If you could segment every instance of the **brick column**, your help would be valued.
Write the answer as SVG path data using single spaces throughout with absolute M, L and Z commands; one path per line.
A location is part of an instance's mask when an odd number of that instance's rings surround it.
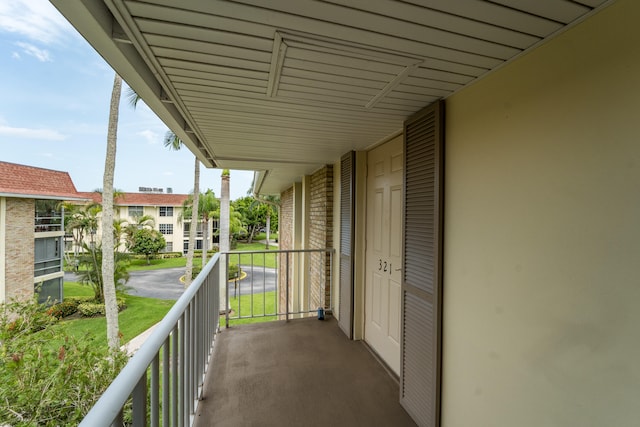
M 34 297 L 34 244 L 35 234 L 34 229 L 35 203 L 33 199 L 6 198 L 5 257 L 5 269 L 6 301 L 13 299 L 24 300 Z

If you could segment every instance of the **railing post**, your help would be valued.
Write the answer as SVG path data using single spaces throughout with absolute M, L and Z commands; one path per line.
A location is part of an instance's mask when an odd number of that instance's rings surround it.
M 146 427 L 147 397 L 147 377 L 146 372 L 140 379 L 138 383 L 132 393 L 133 397 L 133 426 L 138 427 Z
M 230 257 L 225 253 L 225 276 L 223 281 L 223 285 L 225 286 L 226 303 L 225 304 L 225 326 L 228 330 L 229 326 L 229 313 L 230 309 L 229 290 L 228 276 Z M 239 263 L 238 266 L 239 269 Z
M 286 272 L 285 270 L 285 289 L 286 299 L 285 320 L 288 321 L 289 319 L 289 296 L 290 298 L 289 291 L 289 255 L 287 252 L 285 255 L 286 262 L 285 263 Z

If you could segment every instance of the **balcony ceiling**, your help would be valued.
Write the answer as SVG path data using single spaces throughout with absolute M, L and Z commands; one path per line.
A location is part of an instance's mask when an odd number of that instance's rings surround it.
M 235 1 L 191 0 L 50 0 L 175 133 L 210 167 L 258 170 L 258 185 L 262 193 L 278 193 L 300 177 L 336 160 L 347 151 L 365 149 L 400 131 L 404 119 L 432 102 L 448 96 L 610 3 L 603 0 L 410 0 L 402 1 L 380 0 L 239 0 Z

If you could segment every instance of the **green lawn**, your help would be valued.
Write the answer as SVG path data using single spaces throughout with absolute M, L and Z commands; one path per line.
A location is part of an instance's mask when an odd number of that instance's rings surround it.
M 234 264 L 251 265 L 253 260 L 253 265 L 262 267 L 263 266 L 271 268 L 276 268 L 276 253 L 272 254 L 244 254 L 240 255 L 230 254 L 230 261 Z M 255 243 L 247 244 L 239 243 L 234 251 L 265 251 L 265 243 Z M 277 250 L 278 248 L 271 245 L 269 250 Z
M 186 265 L 186 257 L 178 257 L 180 258 L 157 259 L 150 260 L 150 266 L 145 259 L 132 259 L 127 271 L 140 271 L 153 270 L 167 268 L 184 268 Z M 255 254 L 253 257 L 254 265 L 275 268 L 276 262 L 276 258 L 275 254 L 266 254 L 266 256 L 261 254 Z M 265 251 L 265 243 L 238 243 L 236 251 Z M 249 265 L 251 262 L 251 255 L 242 255 L 239 262 L 244 265 Z M 194 266 L 201 266 L 201 255 L 197 255 L 194 259 Z M 238 264 L 238 256 L 232 256 L 232 263 Z M 274 250 L 278 247 L 270 246 L 270 250 Z
M 253 314 L 260 316 L 265 314 L 276 313 L 276 294 L 274 290 L 266 293 L 253 294 Z M 251 295 L 244 295 L 239 298 L 230 297 L 229 302 L 232 310 L 231 317 L 238 317 L 238 303 L 240 303 L 240 316 L 247 316 L 251 315 Z M 230 325 L 234 325 L 254 323 L 265 322 L 277 320 L 277 316 L 272 315 L 270 316 L 241 319 L 230 319 Z M 224 324 L 225 320 L 224 316 L 221 316 L 221 324 Z
M 122 341 L 127 342 L 161 320 L 173 305 L 174 301 L 163 300 L 127 295 L 125 297 L 127 308 L 119 314 L 119 328 L 123 336 Z M 82 318 L 70 320 L 64 320 L 53 327 L 64 329 L 66 334 L 78 337 L 88 337 L 96 341 L 97 345 L 106 345 L 106 321 L 104 317 L 96 318 Z M 64 297 L 94 295 L 89 287 L 73 282 L 65 282 L 64 287 Z
M 143 271 L 160 269 L 167 268 L 184 268 L 186 265 L 186 257 L 178 257 L 180 258 L 157 259 L 150 259 L 150 265 L 147 265 L 146 259 L 132 259 L 128 268 L 128 271 Z M 201 266 L 201 262 L 202 258 L 199 256 L 194 258 L 194 265 Z

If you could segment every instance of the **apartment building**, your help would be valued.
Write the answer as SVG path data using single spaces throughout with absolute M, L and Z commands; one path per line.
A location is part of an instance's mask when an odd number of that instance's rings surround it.
M 53 300 L 61 300 L 63 296 L 63 256 L 62 245 L 64 233 L 64 213 L 59 202 L 63 200 L 83 201 L 82 195 L 78 193 L 68 173 L 12 163 L 0 162 L 0 303 L 14 299 L 23 300 L 33 297 L 37 292 L 39 301 L 44 302 L 49 298 Z
M 185 194 L 177 194 L 156 191 L 152 192 L 126 192 L 115 198 L 114 217 L 123 219 L 129 223 L 136 223 L 143 215 L 153 218 L 153 228 L 161 232 L 165 238 L 166 246 L 163 252 L 181 252 L 186 253 L 188 246 L 188 241 L 190 225 L 190 220 L 183 220 L 183 203 L 190 197 Z M 218 238 L 215 232 L 218 227 L 216 222 L 210 221 L 207 239 L 209 243 L 208 247 L 212 249 L 212 244 L 217 244 Z M 96 192 L 80 192 L 85 198 L 96 203 L 102 203 L 101 193 Z M 196 249 L 202 249 L 204 242 L 203 224 L 198 224 L 196 243 Z

